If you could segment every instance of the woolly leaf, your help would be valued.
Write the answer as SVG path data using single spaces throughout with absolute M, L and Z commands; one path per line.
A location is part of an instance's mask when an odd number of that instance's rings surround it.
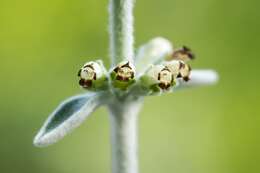
M 103 92 L 91 92 L 86 94 L 72 97 L 68 99 L 61 103 L 55 111 L 51 114 L 42 127 L 36 136 L 34 140 L 34 145 L 40 147 L 47 146 L 56 142 L 61 139 L 67 134 L 77 127 L 99 106 L 104 103 L 104 97 L 107 95 Z
M 159 64 L 173 52 L 173 48 L 171 42 L 166 39 L 161 37 L 157 37 L 151 40 L 147 43 L 140 47 L 138 51 L 137 50 L 136 61 L 136 68 L 137 72 L 141 73 L 146 71 L 150 64 Z
M 177 82 L 176 86 L 173 88 L 173 92 L 175 92 L 177 90 L 187 88 L 203 86 L 211 85 L 215 84 L 218 80 L 218 73 L 213 70 L 192 70 L 190 76 L 190 80 L 186 82 L 181 79 L 178 79 Z

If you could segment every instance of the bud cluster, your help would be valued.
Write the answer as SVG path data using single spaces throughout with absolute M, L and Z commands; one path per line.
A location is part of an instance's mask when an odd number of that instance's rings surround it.
M 149 69 L 140 77 L 141 83 L 143 87 L 149 90 L 153 93 L 154 93 L 171 90 L 169 89 L 176 84 L 177 77 L 178 78 L 182 78 L 185 82 L 189 81 L 189 79 L 191 68 L 189 64 L 187 64 L 187 61 L 194 59 L 194 56 L 190 49 L 184 46 L 184 47 L 173 52 L 171 57 L 168 57 L 167 61 L 162 62 L 162 64 L 156 65 L 151 65 Z
M 190 60 L 195 58 L 190 49 L 183 45 L 183 47 L 174 51 L 170 57 L 165 57 L 166 61 L 164 61 L 160 64 L 150 65 L 150 68 L 138 77 L 138 84 L 146 91 L 151 94 L 170 90 L 176 83 L 176 79 L 180 78 L 187 82 L 189 79 L 191 68 L 189 64 L 186 63 Z M 108 75 L 106 70 L 101 60 L 97 61 L 92 61 L 87 63 L 79 70 L 78 75 L 80 77 L 79 84 L 84 88 L 90 90 L 98 90 L 107 88 L 108 84 L 108 77 L 109 75 L 111 85 L 115 88 L 126 91 L 131 86 L 136 83 L 136 73 L 134 65 L 128 61 L 124 61 L 120 63 L 115 67 L 111 69 Z

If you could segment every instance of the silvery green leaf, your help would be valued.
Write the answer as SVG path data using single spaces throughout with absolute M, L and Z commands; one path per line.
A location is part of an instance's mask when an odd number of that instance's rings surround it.
M 43 147 L 54 143 L 63 138 L 67 134 L 80 125 L 94 110 L 105 102 L 105 98 L 108 95 L 104 92 L 91 92 L 86 94 L 75 96 L 68 99 L 61 103 L 58 107 L 48 118 L 34 139 L 34 145 L 39 147 Z
M 201 86 L 212 85 L 216 83 L 217 83 L 218 79 L 218 73 L 213 70 L 192 70 L 190 76 L 190 80 L 187 82 L 183 81 L 182 79 L 178 79 L 177 82 L 176 86 L 173 88 L 173 92 L 177 90 L 186 88 L 195 87 Z
M 137 72 L 141 73 L 146 71 L 150 64 L 158 64 L 161 62 L 170 55 L 173 51 L 173 47 L 171 43 L 171 42 L 164 38 L 160 37 L 157 37 L 151 40 L 147 43 L 140 47 L 137 53 L 136 58 L 136 68 Z

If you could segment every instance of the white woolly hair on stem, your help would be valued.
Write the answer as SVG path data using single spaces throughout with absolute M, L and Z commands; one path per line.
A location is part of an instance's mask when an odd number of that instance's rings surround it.
M 124 60 L 127 60 L 133 63 L 134 50 L 133 47 L 134 42 L 133 29 L 133 12 L 134 0 L 110 0 L 109 5 L 109 23 L 110 45 L 110 53 L 112 66 L 114 66 L 118 63 Z
M 142 105 L 141 102 L 137 101 L 133 102 L 126 102 L 123 104 L 117 104 L 109 105 L 110 116 L 111 128 L 112 152 L 112 173 L 138 173 L 138 141 L 137 137 L 138 129 L 138 114 L 140 109 Z
M 138 101 L 132 101 L 120 100 L 120 101 L 115 98 L 113 103 L 107 106 L 110 112 L 111 132 L 112 154 L 112 173 L 138 173 L 138 167 L 137 144 L 137 119 L 140 108 L 142 104 Z M 133 63 L 134 50 L 133 46 L 134 42 L 133 29 L 133 12 L 134 0 L 110 0 L 109 5 L 109 23 L 110 45 L 110 51 L 111 65 L 114 66 L 123 60 L 127 60 Z

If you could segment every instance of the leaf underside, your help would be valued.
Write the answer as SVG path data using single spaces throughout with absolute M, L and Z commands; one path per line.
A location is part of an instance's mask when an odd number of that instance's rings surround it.
M 47 133 L 58 126 L 59 125 L 65 121 L 72 115 L 80 109 L 86 102 L 88 98 L 85 95 L 81 96 L 75 97 L 68 101 L 63 103 L 56 111 L 54 115 L 55 116 L 52 116 L 47 125 L 45 131 Z
M 72 97 L 68 99 L 61 103 L 55 111 L 51 114 L 42 127 L 36 136 L 34 140 L 34 145 L 39 147 L 43 147 L 54 143 L 63 138 L 67 134 L 80 125 L 95 109 L 104 103 L 104 99 L 105 93 L 103 92 L 91 92 L 86 94 Z

